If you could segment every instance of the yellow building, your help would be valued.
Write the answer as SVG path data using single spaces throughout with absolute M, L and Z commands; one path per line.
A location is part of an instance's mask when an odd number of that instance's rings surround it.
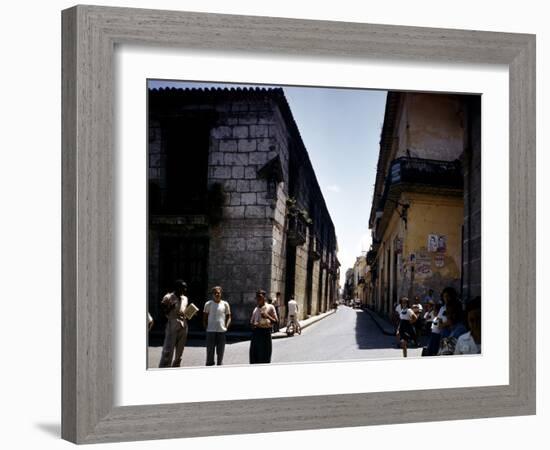
M 368 303 L 382 313 L 389 314 L 401 296 L 424 298 L 430 288 L 437 294 L 445 287 L 452 285 L 460 294 L 462 287 L 465 209 L 464 178 L 461 161 L 471 140 L 468 124 L 470 108 L 463 96 L 435 94 L 389 92 L 381 139 L 374 195 L 369 224 L 372 231 L 373 245 L 367 256 L 373 298 Z

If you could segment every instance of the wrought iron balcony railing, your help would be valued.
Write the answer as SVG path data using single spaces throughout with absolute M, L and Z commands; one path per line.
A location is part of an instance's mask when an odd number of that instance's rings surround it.
M 463 189 L 463 175 L 461 169 L 461 165 L 459 161 L 444 161 L 418 158 L 400 157 L 391 162 L 389 173 L 386 177 L 383 195 L 378 206 L 378 212 L 383 210 L 391 188 L 400 185 L 407 185 L 412 189 L 425 189 L 434 188 L 458 190 Z
M 288 223 L 288 233 L 287 237 L 288 241 L 291 245 L 298 246 L 303 245 L 306 241 L 307 228 L 307 224 L 303 218 L 299 215 L 290 215 Z

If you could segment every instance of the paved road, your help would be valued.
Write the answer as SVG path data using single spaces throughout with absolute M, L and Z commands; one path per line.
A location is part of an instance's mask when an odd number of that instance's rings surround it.
M 366 312 L 340 305 L 337 312 L 303 330 L 302 335 L 273 340 L 273 349 L 272 362 L 277 363 L 371 359 L 402 358 L 402 351 L 394 347 L 396 342 L 395 337 L 384 335 Z M 183 366 L 204 366 L 206 352 L 204 341 L 190 340 L 183 354 Z M 228 343 L 225 351 L 224 364 L 248 364 L 249 340 L 244 342 Z M 160 358 L 161 347 L 149 347 L 148 357 L 149 367 L 158 367 L 158 362 Z M 409 349 L 409 357 L 420 356 L 421 349 Z

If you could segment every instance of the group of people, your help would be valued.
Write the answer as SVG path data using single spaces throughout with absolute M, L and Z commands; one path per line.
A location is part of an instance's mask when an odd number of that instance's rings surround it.
M 187 284 L 181 280 L 177 280 L 174 285 L 173 290 L 165 295 L 161 302 L 161 308 L 167 319 L 164 341 L 159 367 L 177 367 L 181 365 L 183 351 L 186 344 L 188 332 L 188 318 L 186 311 L 189 305 L 187 294 Z M 266 292 L 260 289 L 256 293 L 256 305 L 250 317 L 250 324 L 252 331 L 249 354 L 249 360 L 251 364 L 264 363 L 270 363 L 272 354 L 272 332 L 279 330 L 279 309 L 281 293 L 277 291 L 274 303 L 268 300 Z M 221 286 L 214 286 L 212 290 L 212 299 L 205 303 L 202 313 L 202 322 L 206 332 L 206 366 L 219 365 L 223 364 L 226 340 L 226 333 L 231 323 L 231 309 L 229 303 L 222 298 L 223 291 Z M 299 307 L 293 295 L 288 303 L 288 323 L 292 323 L 299 333 L 300 328 L 298 320 Z M 152 327 L 152 318 L 148 313 L 148 329 Z
M 465 303 L 461 302 L 455 289 L 447 286 L 442 292 L 439 301 L 435 301 L 433 297 L 433 290 L 429 290 L 423 306 L 417 297 L 412 305 L 407 297 L 401 297 L 400 301 L 395 310 L 397 320 L 396 335 L 403 352 L 403 356 L 407 358 L 407 351 L 409 344 L 418 345 L 420 335 L 424 334 L 428 336 L 427 346 L 423 348 L 422 355 L 427 356 L 466 354 L 475 354 L 481 352 L 481 297 L 477 297 Z

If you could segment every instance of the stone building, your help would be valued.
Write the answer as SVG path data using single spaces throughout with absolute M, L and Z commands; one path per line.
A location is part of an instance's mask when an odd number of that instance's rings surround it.
M 366 275 L 367 271 L 366 256 L 362 255 L 357 257 L 353 267 L 354 275 L 354 298 L 359 300 L 363 306 L 367 304 L 367 300 L 366 296 L 367 292 L 366 285 Z
M 352 268 L 348 268 L 345 274 L 345 279 L 343 295 L 343 299 L 346 301 L 352 300 L 354 297 L 355 284 L 354 275 L 354 269 Z
M 480 97 L 458 95 L 388 92 L 374 192 L 369 222 L 373 239 L 372 248 L 367 254 L 373 298 L 368 302 L 382 313 L 389 314 L 401 295 L 425 297 L 429 288 L 438 293 L 446 286 L 455 287 L 465 301 L 480 293 L 481 265 L 481 216 Z
M 255 302 L 255 291 L 261 287 L 273 298 L 280 291 L 286 305 L 291 294 L 295 294 L 303 317 L 326 311 L 336 297 L 339 268 L 335 230 L 307 152 L 282 89 L 167 89 L 149 89 L 149 173 L 148 286 L 149 308 L 156 317 L 161 317 L 158 307 L 159 301 L 174 279 L 181 278 L 189 283 L 189 299 L 201 308 L 212 286 L 221 285 L 232 308 L 234 328 L 246 327 Z

